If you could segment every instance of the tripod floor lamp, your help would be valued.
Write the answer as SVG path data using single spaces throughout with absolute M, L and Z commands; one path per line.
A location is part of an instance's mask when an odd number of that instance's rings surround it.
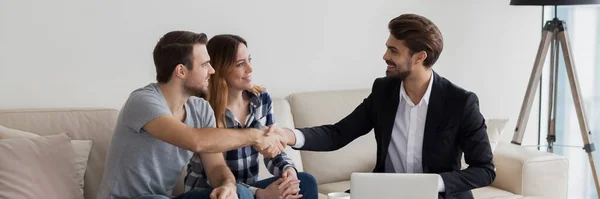
M 591 138 L 591 132 L 588 126 L 586 119 L 583 101 L 581 96 L 579 83 L 566 29 L 566 23 L 555 17 L 554 19 L 546 22 L 543 28 L 542 36 L 529 81 L 514 133 L 512 143 L 520 145 L 522 142 L 527 122 L 526 120 L 529 116 L 535 93 L 539 83 L 546 56 L 550 47 L 551 62 L 550 66 L 549 91 L 548 133 L 547 138 L 549 152 L 553 152 L 554 143 L 556 140 L 555 128 L 556 124 L 557 86 L 558 74 L 559 46 L 562 51 L 568 78 L 584 145 L 583 149 L 587 153 L 592 172 L 597 193 L 600 197 L 600 186 L 593 155 L 595 148 Z M 566 5 L 600 4 L 600 0 L 511 0 L 510 5 L 526 5 L 549 6 L 554 6 L 556 11 L 557 6 Z

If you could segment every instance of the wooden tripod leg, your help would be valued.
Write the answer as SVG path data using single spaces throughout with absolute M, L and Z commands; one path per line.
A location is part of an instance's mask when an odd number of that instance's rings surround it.
M 593 153 L 595 149 L 594 145 L 591 140 L 591 132 L 589 129 L 586 119 L 585 112 L 578 79 L 576 72 L 575 66 L 573 61 L 567 33 L 566 31 L 560 31 L 558 34 L 558 40 L 560 40 L 561 44 L 566 67 L 567 75 L 570 84 L 571 90 L 579 124 L 584 145 L 584 149 L 588 155 L 588 157 L 592 172 L 597 192 L 600 197 L 600 186 L 594 160 Z
M 541 76 L 544 63 L 548 50 L 550 43 L 553 39 L 555 35 L 553 30 L 548 30 L 548 28 L 544 28 L 544 32 L 543 32 L 534 64 L 528 84 L 528 85 L 522 105 L 513 137 L 512 142 L 514 144 L 521 145 L 524 135 L 531 108 L 539 82 Z

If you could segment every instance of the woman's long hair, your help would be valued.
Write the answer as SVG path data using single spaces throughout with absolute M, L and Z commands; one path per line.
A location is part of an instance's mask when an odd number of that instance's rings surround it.
M 228 86 L 226 82 L 226 78 L 230 73 L 233 70 L 236 59 L 239 44 L 241 43 L 247 46 L 247 42 L 242 38 L 240 36 L 227 34 L 220 35 L 216 35 L 208 41 L 207 46 L 208 53 L 211 59 L 210 62 L 216 72 L 211 76 L 209 84 L 209 91 L 207 95 L 207 99 L 214 111 L 216 122 L 218 128 L 226 128 L 225 123 L 225 112 L 227 104 Z M 255 86 L 249 91 L 258 95 L 266 89 L 259 86 Z

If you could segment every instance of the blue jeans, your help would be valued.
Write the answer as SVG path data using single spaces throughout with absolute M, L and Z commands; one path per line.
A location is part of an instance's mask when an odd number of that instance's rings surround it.
M 180 195 L 172 199 L 210 199 L 210 195 L 212 192 L 213 188 L 199 188 L 187 192 Z M 247 188 L 243 186 L 238 184 L 236 188 L 237 190 L 238 198 L 241 199 L 252 199 L 254 198 L 252 192 Z M 142 196 L 135 199 L 170 199 L 169 197 L 162 195 L 148 195 L 146 196 Z
M 300 194 L 303 195 L 302 199 L 318 199 L 318 188 L 317 183 L 314 177 L 310 174 L 302 172 L 298 172 L 297 176 L 300 181 Z M 267 179 L 252 183 L 249 185 L 262 189 L 264 189 L 275 181 L 281 177 L 273 177 Z

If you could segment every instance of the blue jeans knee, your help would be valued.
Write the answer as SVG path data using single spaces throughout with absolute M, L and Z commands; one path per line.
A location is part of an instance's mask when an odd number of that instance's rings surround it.
M 246 187 L 242 185 L 238 184 L 236 186 L 238 197 L 240 199 L 254 199 L 254 197 L 251 191 Z
M 311 174 L 303 172 L 300 172 L 296 175 L 298 176 L 298 180 L 300 180 L 300 194 L 302 194 L 304 199 L 318 199 L 318 186 L 316 180 Z

